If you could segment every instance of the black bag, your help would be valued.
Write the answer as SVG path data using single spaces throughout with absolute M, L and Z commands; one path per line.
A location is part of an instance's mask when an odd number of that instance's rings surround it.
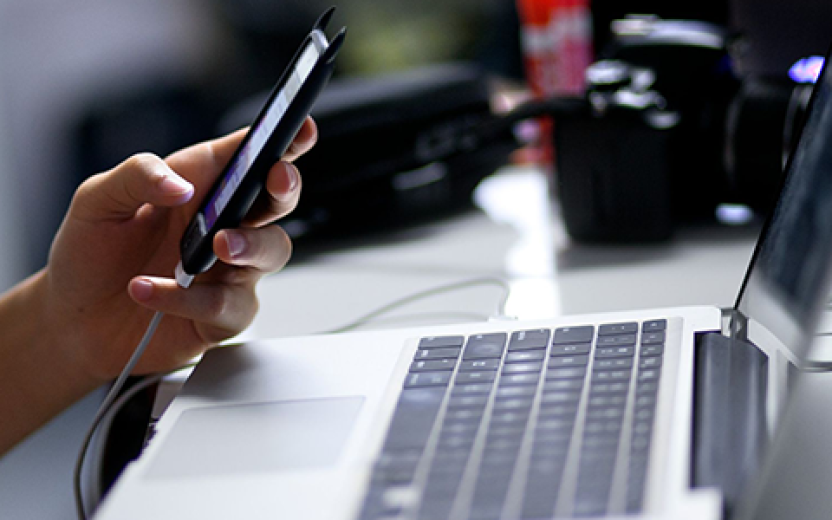
M 333 80 L 320 97 L 312 112 L 319 128 L 319 141 L 313 149 L 296 162 L 303 176 L 303 191 L 298 208 L 282 224 L 294 238 L 353 234 L 394 227 L 440 217 L 471 206 L 471 193 L 481 180 L 506 163 L 518 144 L 511 130 L 491 109 L 491 83 L 488 75 L 476 66 L 465 64 L 452 64 L 375 77 Z M 249 120 L 257 103 L 253 101 L 229 120 L 229 127 L 240 126 Z

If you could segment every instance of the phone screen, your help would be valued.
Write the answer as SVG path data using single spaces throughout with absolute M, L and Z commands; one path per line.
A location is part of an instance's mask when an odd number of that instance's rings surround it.
M 224 177 L 219 187 L 204 206 L 204 216 L 205 226 L 209 229 L 214 225 L 263 148 L 303 83 L 308 77 L 321 53 L 314 42 L 310 41 L 302 53 L 294 70 L 289 75 L 281 89 L 277 92 L 265 113 L 254 128 L 250 130 L 248 140 L 227 169 Z

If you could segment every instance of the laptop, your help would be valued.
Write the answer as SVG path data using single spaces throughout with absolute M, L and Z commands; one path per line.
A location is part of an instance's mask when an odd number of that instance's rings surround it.
M 790 387 L 801 371 L 824 368 L 826 359 L 812 359 L 813 336 L 828 297 L 832 268 L 832 78 L 824 72 L 815 88 L 802 138 L 791 158 L 780 200 L 761 236 L 734 308 L 690 307 L 562 317 L 551 320 L 483 323 L 273 339 L 217 349 L 207 353 L 154 429 L 156 433 L 140 457 L 128 466 L 99 509 L 96 519 L 155 518 L 426 519 L 661 518 L 721 518 L 737 510 L 750 519 L 774 509 L 758 507 L 784 489 L 776 465 L 789 463 L 789 432 L 806 430 L 805 416 L 778 427 Z M 765 466 L 763 482 L 753 477 Z

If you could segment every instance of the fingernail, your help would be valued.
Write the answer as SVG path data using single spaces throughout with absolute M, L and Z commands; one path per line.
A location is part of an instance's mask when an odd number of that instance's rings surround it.
M 133 283 L 132 288 L 132 294 L 135 299 L 141 301 L 147 301 L 151 298 L 153 291 L 153 284 L 149 280 L 143 279 L 139 279 Z
M 300 181 L 298 169 L 294 165 L 290 165 L 288 170 L 289 182 L 289 191 L 294 192 L 298 187 Z
M 292 200 L 299 186 L 300 182 L 299 172 L 295 166 L 287 163 L 286 166 L 286 174 L 288 182 L 288 188 L 284 191 L 274 193 L 275 198 L 283 202 L 287 202 Z
M 226 241 L 229 252 L 232 258 L 237 258 L 243 253 L 247 246 L 247 240 L 239 233 L 231 231 L 226 231 Z
M 193 189 L 192 185 L 180 177 L 173 175 L 165 175 L 160 184 L 161 189 L 166 193 L 172 195 L 182 195 L 189 194 Z

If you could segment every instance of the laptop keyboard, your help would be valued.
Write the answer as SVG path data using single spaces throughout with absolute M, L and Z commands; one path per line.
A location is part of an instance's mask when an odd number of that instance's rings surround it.
M 459 519 L 482 520 L 604 516 L 612 514 L 636 514 L 642 511 L 649 451 L 664 349 L 666 320 L 647 321 L 475 335 L 422 338 L 405 380 L 383 447 L 374 467 L 359 519 Z

